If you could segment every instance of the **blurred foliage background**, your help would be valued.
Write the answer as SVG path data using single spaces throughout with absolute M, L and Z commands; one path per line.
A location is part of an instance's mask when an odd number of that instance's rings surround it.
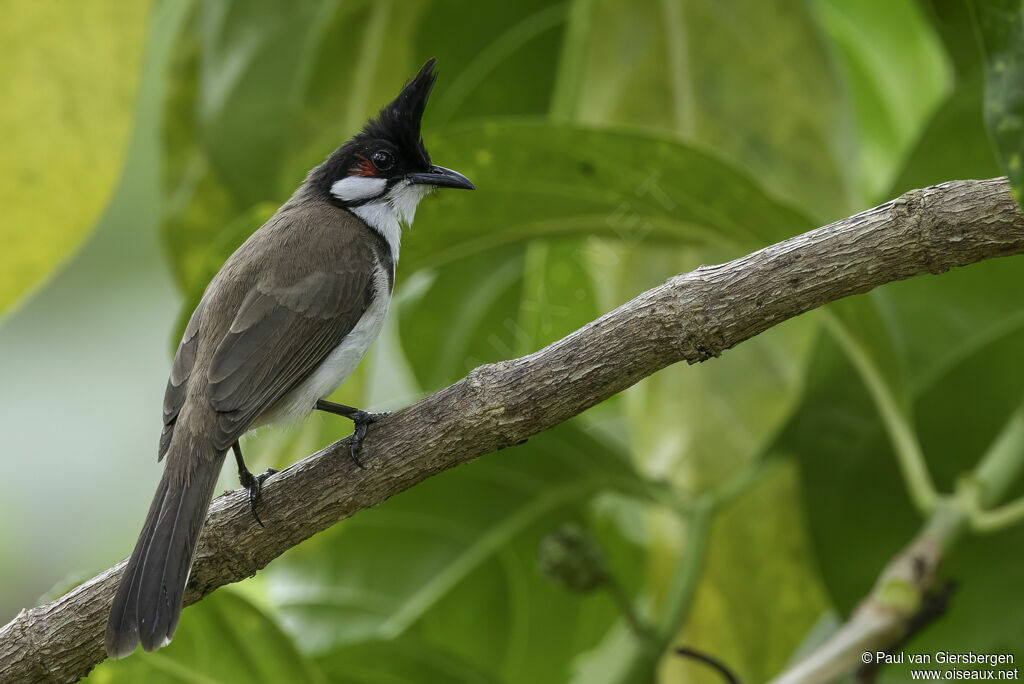
M 0 69 L 6 104 L 2 110 L 0 320 L 0 622 L 115 562 L 130 552 L 159 474 L 155 454 L 163 386 L 182 321 L 224 258 L 269 216 L 314 165 L 388 101 L 428 56 L 438 57 L 441 75 L 425 118 L 424 136 L 436 162 L 464 171 L 480 188 L 474 193 L 442 193 L 425 202 L 404 241 L 393 314 L 380 340 L 335 399 L 375 410 L 399 408 L 488 362 L 534 351 L 678 272 L 731 258 L 934 182 L 1020 171 L 1019 84 L 999 69 L 1019 51 L 1019 2 L 993 2 L 997 15 L 951 0 L 671 0 L 472 3 L 453 0 L 184 0 L 3 3 Z M 939 492 L 952 492 L 1022 404 L 1023 260 L 1014 257 L 895 284 L 788 322 L 699 367 L 673 367 L 524 445 L 441 475 L 298 546 L 251 580 L 221 590 L 187 611 L 171 647 L 96 668 L 92 681 L 597 682 L 712 682 L 718 676 L 668 650 L 682 643 L 717 656 L 750 682 L 764 681 L 833 632 L 926 517 L 901 466 L 921 454 Z M 906 648 L 1024 655 L 1024 527 L 1008 526 L 963 540 L 942 571 L 961 583 L 949 612 Z M 287 465 L 348 432 L 347 421 L 318 415 L 290 430 L 266 429 L 244 442 L 251 468 Z M 905 668 L 882 670 L 882 681 L 903 681 Z

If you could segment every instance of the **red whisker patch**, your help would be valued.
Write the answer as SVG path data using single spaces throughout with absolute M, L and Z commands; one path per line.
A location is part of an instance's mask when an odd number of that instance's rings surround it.
M 350 171 L 350 175 L 369 176 L 376 176 L 376 170 L 372 162 L 362 155 L 357 153 L 353 156 L 361 160 L 358 167 Z

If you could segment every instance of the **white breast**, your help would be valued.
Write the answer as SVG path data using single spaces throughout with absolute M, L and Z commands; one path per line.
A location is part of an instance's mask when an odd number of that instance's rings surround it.
M 253 426 L 294 421 L 312 412 L 318 399 L 325 398 L 335 391 L 352 373 L 380 332 L 388 311 L 391 298 L 388 275 L 382 267 L 377 266 L 374 273 L 375 290 L 377 294 L 356 325 L 304 382 L 291 391 L 263 414 Z

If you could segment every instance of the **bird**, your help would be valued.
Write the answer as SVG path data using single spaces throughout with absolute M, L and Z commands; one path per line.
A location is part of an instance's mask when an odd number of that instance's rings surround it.
M 248 490 L 251 514 L 262 527 L 257 508 L 263 483 L 275 470 L 255 476 L 246 467 L 238 441 L 245 432 L 266 424 L 291 422 L 318 410 L 345 416 L 354 422 L 349 455 L 361 467 L 357 452 L 369 426 L 383 415 L 327 401 L 327 397 L 348 378 L 380 331 L 391 301 L 403 227 L 412 224 L 419 201 L 436 188 L 474 189 L 473 182 L 458 172 L 433 164 L 420 135 L 422 117 L 437 76 L 435 59 L 430 59 L 390 102 L 357 133 L 313 168 L 290 198 L 230 256 L 210 282 L 190 318 L 173 360 L 165 393 L 158 456 L 165 466 L 139 538 L 119 581 L 105 631 L 105 648 L 111 658 L 125 657 L 141 645 L 147 653 L 168 644 L 176 631 L 193 557 L 217 479 L 228 450 L 234 454 L 241 484 Z

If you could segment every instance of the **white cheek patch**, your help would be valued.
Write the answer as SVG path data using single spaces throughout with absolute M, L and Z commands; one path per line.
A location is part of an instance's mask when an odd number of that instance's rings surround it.
M 356 175 L 352 175 L 337 181 L 331 187 L 331 194 L 343 201 L 355 201 L 364 200 L 378 196 L 385 190 L 387 183 L 385 179 Z

